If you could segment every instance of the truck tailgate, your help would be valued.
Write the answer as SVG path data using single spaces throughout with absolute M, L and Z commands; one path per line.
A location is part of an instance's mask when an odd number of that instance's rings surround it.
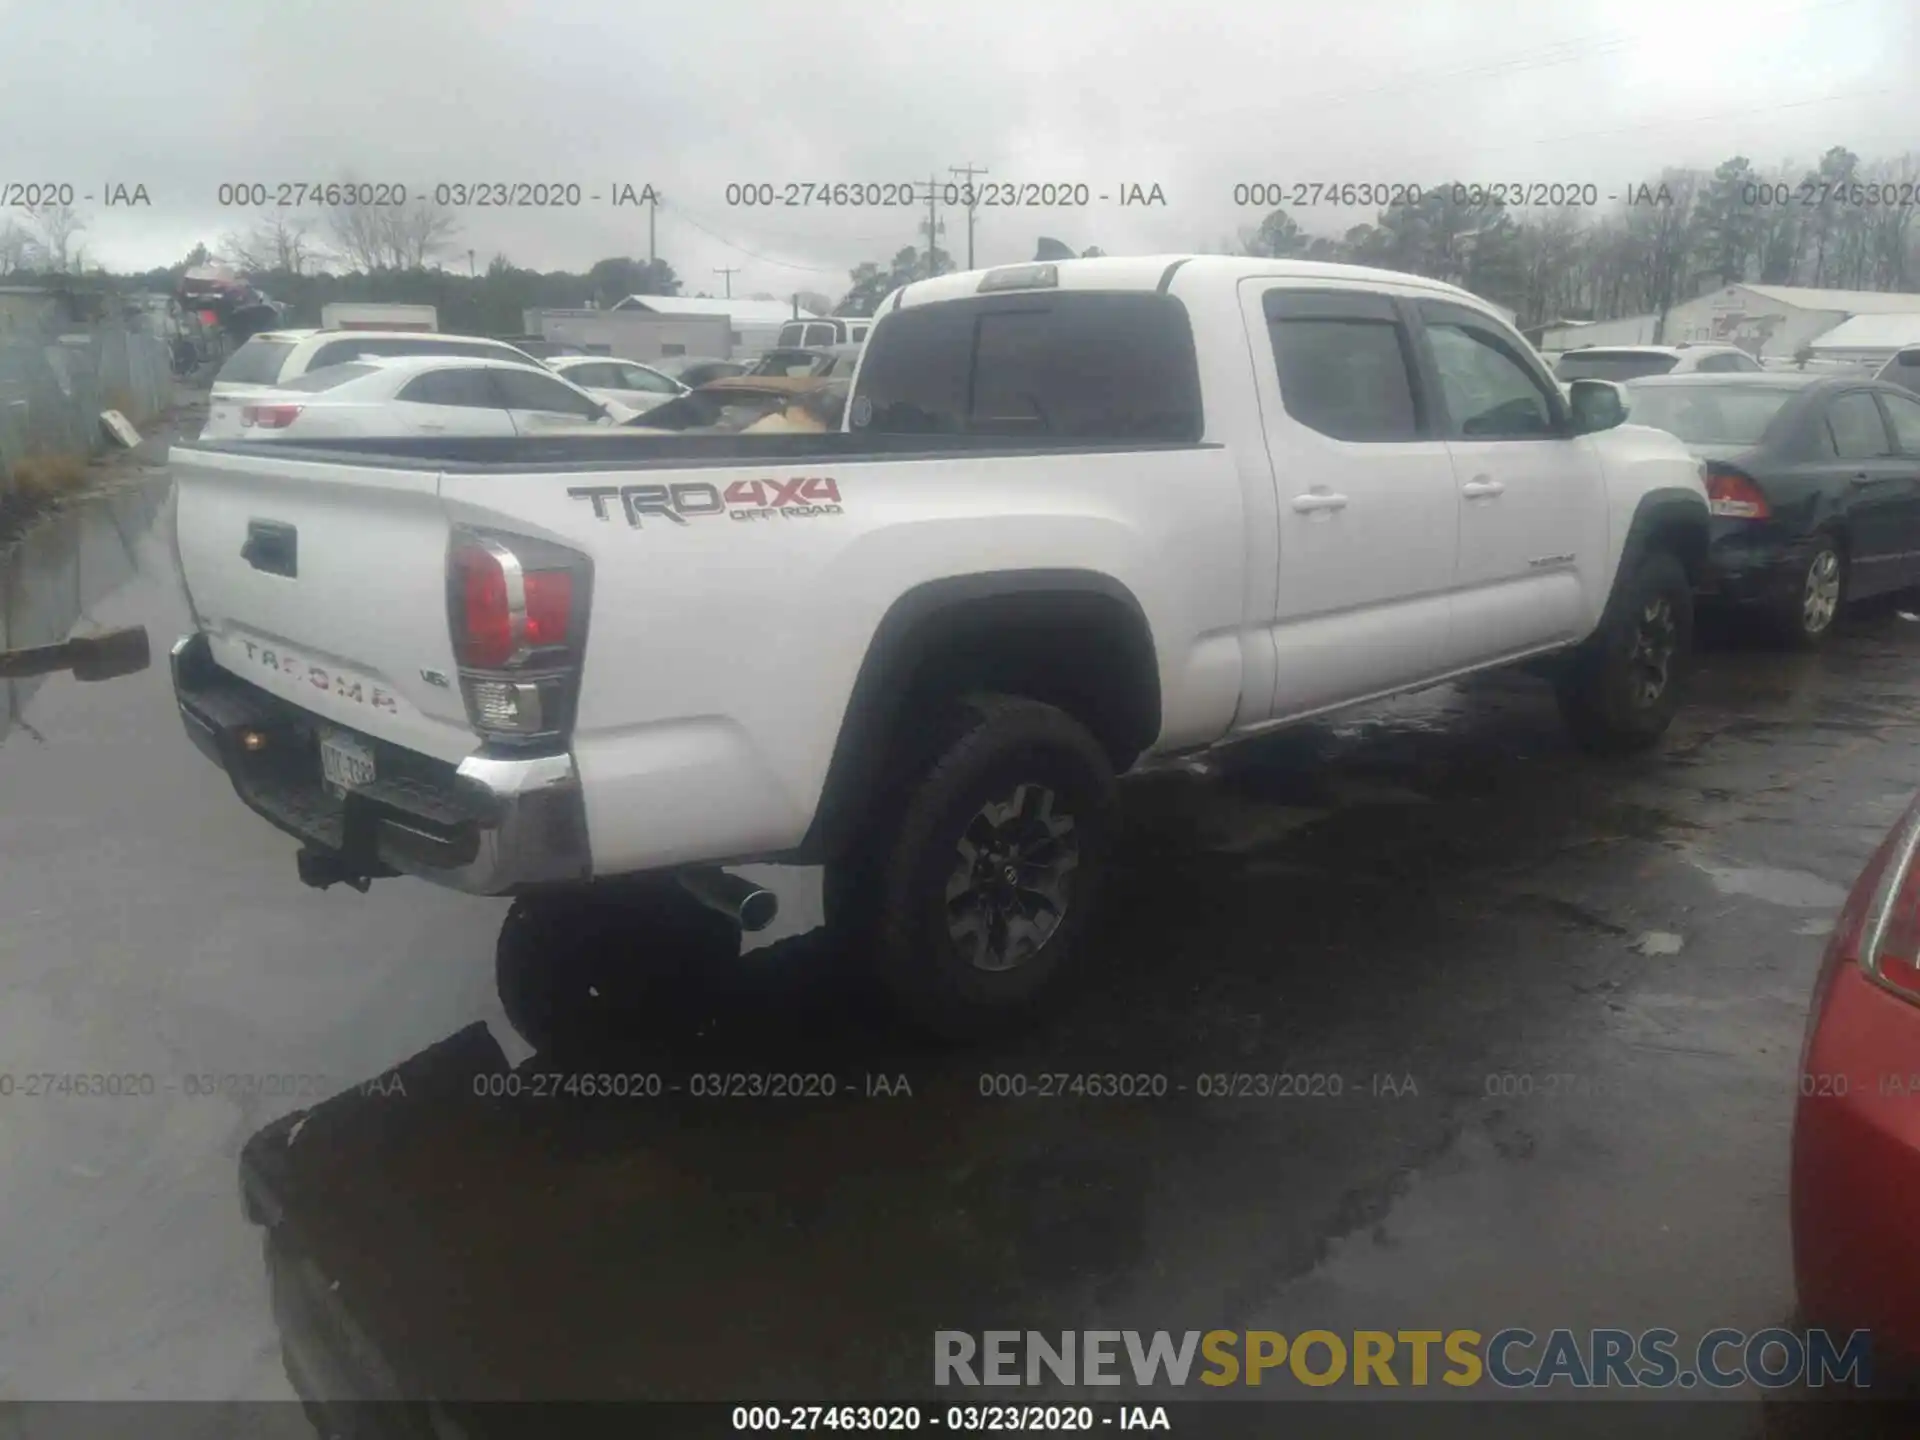
M 447 614 L 446 571 L 449 531 L 435 469 L 396 469 L 280 456 L 266 445 L 245 452 L 175 449 L 178 541 L 184 580 L 218 665 L 327 721 L 452 763 L 478 748 L 459 693 Z

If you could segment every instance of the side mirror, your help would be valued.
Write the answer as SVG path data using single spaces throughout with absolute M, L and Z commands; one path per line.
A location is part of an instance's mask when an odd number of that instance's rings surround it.
M 1591 434 L 1615 428 L 1628 420 L 1630 402 L 1625 388 L 1617 383 L 1593 379 L 1577 379 L 1570 382 L 1567 390 L 1575 435 Z

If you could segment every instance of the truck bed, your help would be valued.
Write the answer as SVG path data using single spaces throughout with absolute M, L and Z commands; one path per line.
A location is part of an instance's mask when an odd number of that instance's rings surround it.
M 1194 450 L 1219 447 L 1196 442 L 1148 440 L 1098 443 L 967 435 L 856 434 L 851 432 L 745 435 L 624 435 L 612 433 L 579 435 L 341 438 L 310 446 L 268 441 L 209 441 L 177 444 L 174 451 L 222 453 L 379 466 L 383 469 L 425 469 L 462 473 L 682 469 L 790 460 L 832 459 L 841 461 L 939 459 L 960 455 L 1006 457 Z

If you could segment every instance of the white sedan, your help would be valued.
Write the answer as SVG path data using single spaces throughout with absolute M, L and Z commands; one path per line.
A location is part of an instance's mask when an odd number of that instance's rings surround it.
M 688 387 L 672 377 L 643 364 L 601 355 L 563 355 L 548 358 L 546 363 L 550 369 L 601 398 L 616 401 L 639 414 L 689 392 Z
M 603 400 L 557 375 L 512 362 L 454 357 L 416 355 L 355 361 L 313 371 L 283 385 L 212 405 L 201 440 L 304 440 L 347 437 L 464 436 L 509 436 L 622 425 L 638 412 L 614 401 Z

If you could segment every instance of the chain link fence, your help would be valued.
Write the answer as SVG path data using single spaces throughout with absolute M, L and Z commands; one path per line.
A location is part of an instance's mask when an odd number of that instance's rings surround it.
M 99 420 L 102 410 L 119 410 L 137 426 L 167 411 L 173 401 L 173 379 L 168 346 L 160 337 L 118 324 L 100 324 L 59 334 L 9 332 L 0 337 L 0 497 L 10 492 L 21 463 L 39 457 L 83 463 L 108 445 Z

